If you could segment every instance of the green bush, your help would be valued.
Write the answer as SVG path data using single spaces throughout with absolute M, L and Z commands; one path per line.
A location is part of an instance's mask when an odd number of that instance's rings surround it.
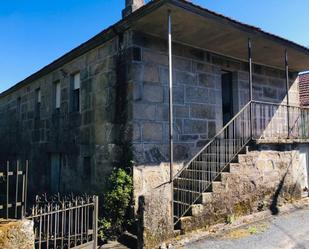
M 116 238 L 118 236 L 123 232 L 130 219 L 127 217 L 131 201 L 132 193 L 133 190 L 132 177 L 128 174 L 124 170 L 119 168 L 120 169 L 114 169 L 111 175 L 108 180 L 107 188 L 103 194 L 103 201 L 102 205 L 103 207 L 102 211 L 103 215 L 99 221 L 99 237 L 103 240 Z

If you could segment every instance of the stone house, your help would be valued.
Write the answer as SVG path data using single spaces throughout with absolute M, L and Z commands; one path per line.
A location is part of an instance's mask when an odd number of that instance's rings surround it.
M 146 4 L 141 0 L 127 0 L 123 19 L 1 94 L 0 99 L 0 138 L 2 159 L 13 158 L 30 159 L 30 189 L 34 192 L 101 191 L 113 167 L 126 167 L 133 161 L 134 194 L 137 216 L 141 222 L 140 228 L 141 244 L 150 248 L 173 234 L 173 226 L 184 232 L 199 227 L 222 221 L 231 215 L 241 215 L 257 211 L 281 201 L 291 201 L 305 195 L 308 188 L 307 170 L 308 158 L 308 143 L 307 110 L 299 107 L 299 73 L 309 69 L 309 50 L 295 43 L 205 9 L 184 0 L 153 0 Z M 173 129 L 173 174 L 171 182 L 170 175 L 170 90 L 172 90 Z M 168 30 L 171 36 L 173 43 L 168 43 Z M 170 47 L 174 56 L 169 57 Z

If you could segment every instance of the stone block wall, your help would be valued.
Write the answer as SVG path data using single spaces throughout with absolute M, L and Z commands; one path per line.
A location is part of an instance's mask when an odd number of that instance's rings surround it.
M 48 191 L 50 170 L 50 154 L 61 153 L 61 191 L 85 190 L 103 187 L 106 177 L 114 165 L 123 165 L 133 157 L 136 165 L 152 164 L 157 165 L 168 160 L 169 155 L 168 62 L 166 41 L 140 33 L 127 31 L 120 39 L 115 38 L 75 59 L 54 71 L 22 87 L 0 97 L 0 138 L 2 159 L 10 155 L 14 158 L 31 159 L 30 175 L 42 191 Z M 233 73 L 233 102 L 235 114 L 248 100 L 247 63 L 175 43 L 173 47 L 173 64 L 174 138 L 174 153 L 176 161 L 182 162 L 190 158 L 214 136 L 222 127 L 222 96 L 221 81 L 222 69 Z M 266 67 L 254 65 L 254 99 L 278 102 L 284 101 L 285 93 L 284 72 Z M 71 75 L 80 71 L 81 79 L 81 113 L 71 113 Z M 53 85 L 56 81 L 61 83 L 61 108 L 57 113 L 53 107 L 54 99 Z M 35 119 L 35 91 L 38 87 L 42 91 L 42 101 L 40 109 L 40 119 Z M 297 84 L 291 84 L 291 99 L 297 101 L 296 94 L 298 90 Z M 296 76 L 291 74 L 293 81 Z
M 141 61 L 132 61 L 131 78 L 134 87 L 133 102 L 133 144 L 135 151 L 135 160 L 139 163 L 157 163 L 168 160 L 168 151 L 169 125 L 168 121 L 169 111 L 168 103 L 169 99 L 168 78 L 168 59 L 164 42 L 155 38 L 135 34 L 133 41 L 134 46 L 140 49 L 141 53 Z M 214 65 L 199 63 L 183 56 L 179 56 L 175 53 L 173 64 L 174 70 L 173 75 L 174 79 L 173 96 L 174 108 L 175 156 L 176 160 L 182 160 L 191 156 L 191 152 L 205 144 L 209 138 L 213 136 L 221 125 L 221 87 L 220 83 L 221 79 L 220 68 Z
M 156 167 L 150 166 L 138 166 L 133 168 L 133 189 L 135 213 L 136 217 L 138 217 L 138 248 L 156 248 L 158 245 L 174 236 L 171 203 L 172 194 L 170 180 L 170 169 L 168 163 L 162 163 Z M 175 175 L 183 166 L 183 164 L 174 164 L 173 169 Z
M 191 157 L 215 135 L 222 127 L 222 97 L 221 76 L 223 70 L 233 73 L 232 87 L 233 91 L 233 110 L 235 115 L 249 100 L 248 63 L 238 61 L 211 53 L 175 43 L 173 47 L 173 91 L 174 113 L 174 155 L 176 161 L 183 161 Z M 140 54 L 139 60 L 132 60 L 129 79 L 133 89 L 132 100 L 133 112 L 132 116 L 134 159 L 139 164 L 154 164 L 164 161 L 168 161 L 169 149 L 168 143 L 169 139 L 169 125 L 168 120 L 169 112 L 168 101 L 169 97 L 168 80 L 168 61 L 166 41 L 140 33 L 133 33 L 133 45 Z M 286 97 L 285 76 L 283 71 L 262 66 L 254 65 L 253 86 L 253 92 L 254 100 L 266 101 L 278 103 L 284 102 Z M 297 75 L 291 73 L 290 99 L 296 103 L 298 90 Z
M 203 194 L 203 204 L 197 205 L 192 209 L 192 216 L 183 218 L 181 222 L 181 228 L 184 232 L 218 223 L 223 223 L 241 216 L 265 210 L 270 210 L 273 215 L 280 213 L 280 208 L 283 204 L 292 202 L 301 198 L 303 191 L 301 187 L 304 175 L 304 168 L 299 162 L 299 152 L 297 148 L 293 149 L 286 148 L 281 151 L 272 147 L 254 151 L 239 156 L 239 162 L 231 164 L 229 173 L 223 173 L 220 182 L 215 182 L 211 192 Z
M 0 95 L 0 139 L 1 150 L 0 158 L 4 159 L 15 158 L 30 159 L 29 177 L 30 191 L 39 192 L 50 191 L 51 162 L 50 161 L 51 155 L 56 153 L 61 155 L 60 182 L 60 192 L 80 191 L 84 192 L 97 190 L 101 191 L 107 177 L 115 165 L 119 164 L 124 157 L 122 146 L 126 139 L 121 132 L 126 129 L 126 117 L 119 119 L 122 115 L 124 103 L 120 104 L 123 98 L 120 93 L 125 92 L 126 84 L 118 84 L 123 78 L 124 73 L 118 71 L 119 64 L 126 68 L 126 60 L 120 60 L 118 54 L 119 39 L 116 37 L 78 57 L 54 71 L 7 94 Z M 80 72 L 80 97 L 81 111 L 77 112 L 72 112 L 72 74 Z M 54 86 L 55 82 L 60 82 L 61 90 L 61 105 L 58 111 L 55 107 L 55 94 Z M 40 119 L 35 117 L 35 92 L 38 87 L 41 91 Z M 128 34 L 124 34 L 122 45 L 123 50 L 126 51 L 128 44 Z

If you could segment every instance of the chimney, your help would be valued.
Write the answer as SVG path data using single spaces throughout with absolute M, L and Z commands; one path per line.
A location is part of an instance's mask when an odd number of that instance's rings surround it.
M 122 17 L 124 18 L 126 17 L 144 5 L 144 0 L 125 0 L 126 3 L 125 8 L 126 9 L 123 9 L 122 13 Z

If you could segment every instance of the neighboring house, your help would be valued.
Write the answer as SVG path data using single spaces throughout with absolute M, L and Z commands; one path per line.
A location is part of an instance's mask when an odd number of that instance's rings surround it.
M 300 101 L 300 105 L 303 106 L 309 106 L 309 74 L 307 71 L 306 73 L 300 74 L 299 79 L 299 85 Z
M 261 210 L 269 206 L 276 212 L 277 202 L 291 201 L 307 194 L 308 182 L 307 168 L 309 147 L 308 112 L 299 106 L 298 73 L 309 69 L 309 50 L 295 43 L 223 16 L 183 0 L 153 0 L 143 6 L 143 0 L 127 0 L 123 19 L 86 42 L 1 94 L 0 99 L 0 138 L 2 158 L 8 157 L 30 159 L 30 187 L 32 191 L 66 192 L 73 191 L 101 191 L 114 165 L 125 167 L 133 160 L 134 191 L 138 216 L 142 222 L 143 243 L 150 248 L 173 234 L 171 230 L 172 226 L 185 231 L 226 220 L 232 215 L 237 216 Z M 169 10 L 171 14 L 173 47 L 173 108 L 174 172 L 181 170 L 173 180 L 173 189 L 169 183 L 169 68 L 167 35 L 168 29 L 167 21 Z M 249 73 L 248 38 L 252 44 L 252 74 Z M 285 50 L 289 56 L 288 64 L 284 61 Z M 173 213 L 170 207 L 173 192 Z M 251 86 L 249 74 L 254 81 Z

